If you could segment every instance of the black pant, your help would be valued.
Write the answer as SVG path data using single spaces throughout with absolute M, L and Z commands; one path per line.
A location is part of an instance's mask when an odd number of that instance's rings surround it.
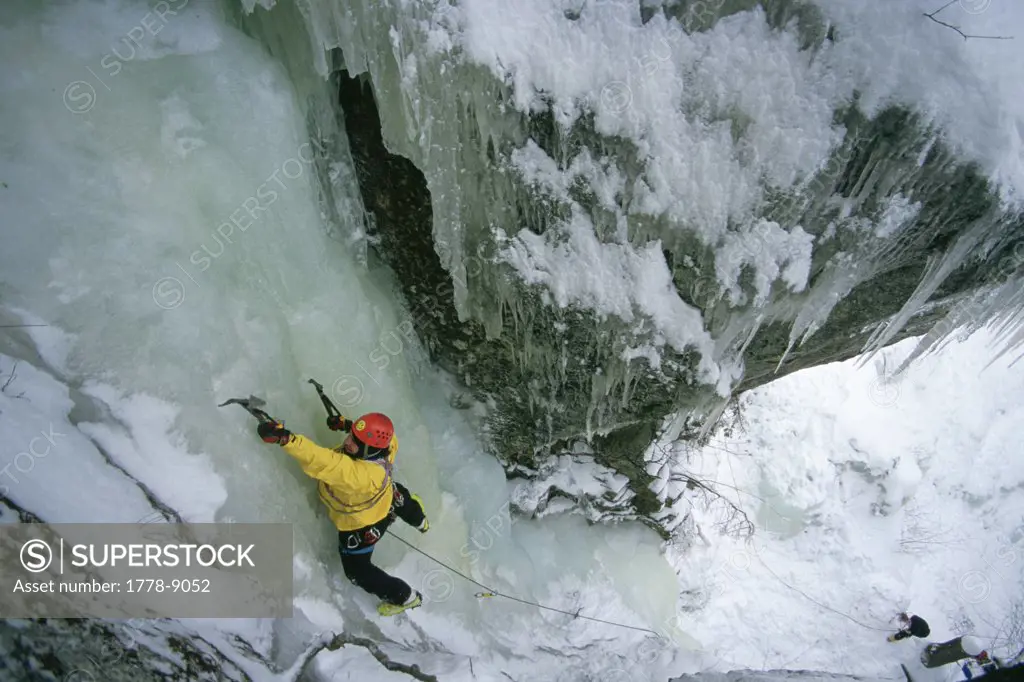
M 419 526 L 425 518 L 424 511 L 402 484 L 395 483 L 394 499 L 388 516 L 376 523 L 353 531 L 339 531 L 339 550 L 344 571 L 351 582 L 381 599 L 394 604 L 403 604 L 408 600 L 412 592 L 412 588 L 402 580 L 394 577 L 372 564 L 372 551 L 377 541 L 397 517 L 414 527 Z

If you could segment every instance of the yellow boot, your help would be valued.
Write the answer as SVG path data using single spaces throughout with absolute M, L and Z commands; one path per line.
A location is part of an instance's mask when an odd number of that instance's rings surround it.
M 378 606 L 378 613 L 382 616 L 393 616 L 410 609 L 418 607 L 422 604 L 422 596 L 418 591 L 413 591 L 406 603 L 399 605 L 388 602 L 381 602 Z

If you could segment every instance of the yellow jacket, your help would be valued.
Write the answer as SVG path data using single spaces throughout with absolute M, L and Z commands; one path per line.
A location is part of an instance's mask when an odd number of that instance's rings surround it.
M 297 460 L 306 474 L 319 482 L 318 488 L 321 501 L 327 506 L 331 520 L 340 531 L 350 531 L 374 524 L 389 515 L 393 497 L 393 488 L 391 472 L 398 446 L 397 437 L 392 437 L 386 459 L 370 460 L 355 459 L 344 453 L 320 446 L 300 434 L 293 434 L 290 442 L 281 447 Z

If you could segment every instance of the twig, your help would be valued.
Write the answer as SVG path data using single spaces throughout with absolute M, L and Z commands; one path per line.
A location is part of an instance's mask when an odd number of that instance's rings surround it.
M 729 529 L 730 523 L 738 516 L 742 517 L 739 526 L 738 533 L 749 537 L 754 534 L 756 527 L 750 520 L 747 514 L 734 502 L 710 486 L 706 482 L 693 477 L 683 470 L 670 473 L 669 480 L 685 482 L 688 489 L 698 488 L 726 503 L 733 511 L 732 515 L 726 521 L 724 525 L 725 531 L 730 534 Z M 662 452 L 666 460 L 671 461 L 670 455 L 658 443 L 654 443 L 655 447 Z M 714 481 L 709 481 L 713 484 L 719 484 Z
M 741 528 L 740 532 L 748 536 L 753 535 L 755 531 L 755 526 L 750 520 L 746 512 L 741 509 L 733 502 L 703 482 L 684 473 L 683 472 L 682 476 L 689 486 L 690 484 L 703 490 L 728 504 L 732 509 L 734 514 L 741 516 L 743 520 L 740 524 Z M 728 530 L 728 520 L 725 526 Z M 704 539 L 705 543 L 708 540 Z
M 955 31 L 966 40 L 970 38 L 984 39 L 1005 40 L 1013 39 L 1013 36 L 1000 36 L 978 35 L 965 34 L 959 27 L 950 24 L 936 18 L 937 14 L 959 0 L 951 0 L 948 3 L 931 13 L 923 13 L 924 16 L 939 24 L 947 27 Z
M 936 10 L 931 14 L 933 15 L 937 14 L 944 10 L 959 1 L 957 0 L 951 0 L 937 10 Z
M 7 380 L 0 389 L 0 392 L 5 392 L 8 387 L 16 376 L 17 361 L 13 365 L 11 374 Z

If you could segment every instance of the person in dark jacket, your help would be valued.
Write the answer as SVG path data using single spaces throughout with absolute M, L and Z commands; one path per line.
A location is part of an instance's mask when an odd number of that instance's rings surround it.
M 927 637 L 930 633 L 930 629 L 926 621 L 918 616 L 902 613 L 898 615 L 898 620 L 902 627 L 899 631 L 888 637 L 888 641 L 893 642 L 908 638 L 912 636 L 920 638 Z

